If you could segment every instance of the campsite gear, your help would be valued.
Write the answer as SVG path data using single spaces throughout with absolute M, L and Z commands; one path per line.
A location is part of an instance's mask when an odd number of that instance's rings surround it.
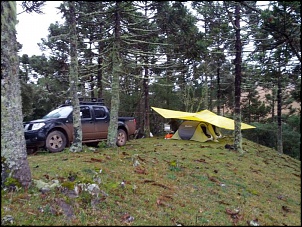
M 165 139 L 171 139 L 173 136 L 173 134 L 171 133 L 169 133 L 165 135 Z
M 207 122 L 189 121 L 184 121 L 179 127 L 179 128 L 176 132 L 172 137 L 172 139 L 192 140 L 202 142 L 211 141 L 209 140 L 217 141 L 217 137 L 218 138 L 222 137 L 221 133 L 215 132 L 211 124 L 205 123 Z M 216 128 L 218 132 L 218 127 L 216 127 Z
M 169 124 L 167 123 L 165 123 L 164 126 L 164 131 L 169 133 L 171 130 L 171 128 Z
M 234 120 L 233 120 L 229 118 L 217 115 L 214 113 L 208 110 L 204 110 L 194 113 L 179 111 L 170 110 L 161 108 L 151 107 L 154 110 L 165 118 L 173 118 L 185 120 L 189 120 L 203 122 L 209 123 L 215 126 L 226 129 L 233 130 L 234 130 Z M 241 130 L 244 129 L 248 129 L 257 128 L 254 126 L 243 123 L 241 123 Z
M 169 122 L 164 124 L 164 131 L 168 133 L 175 133 L 177 131 L 180 124 L 178 120 L 174 119 L 171 119 Z
M 172 139 L 194 140 L 196 141 L 203 142 L 211 140 L 217 142 L 219 137 L 220 139 L 222 136 L 220 129 L 221 128 L 232 130 L 234 130 L 234 120 L 229 118 L 217 115 L 209 110 L 205 110 L 194 113 L 179 111 L 170 110 L 161 108 L 150 107 L 165 118 L 181 119 L 185 120 L 179 127 L 172 137 Z M 241 122 L 241 129 L 251 129 L 256 127 Z M 166 129 L 166 123 L 165 126 Z
M 170 125 L 171 131 L 171 132 L 175 133 L 178 129 L 180 124 L 177 119 L 172 118 L 168 123 Z

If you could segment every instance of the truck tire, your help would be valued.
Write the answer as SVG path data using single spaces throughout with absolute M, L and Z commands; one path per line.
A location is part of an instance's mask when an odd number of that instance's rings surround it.
M 66 136 L 61 132 L 56 130 L 49 133 L 46 139 L 46 149 L 50 151 L 52 153 L 60 152 L 64 150 L 66 146 L 67 142 Z
M 127 140 L 127 132 L 126 134 L 125 130 L 122 129 L 118 129 L 117 138 L 117 140 L 116 145 L 120 147 L 125 145 Z

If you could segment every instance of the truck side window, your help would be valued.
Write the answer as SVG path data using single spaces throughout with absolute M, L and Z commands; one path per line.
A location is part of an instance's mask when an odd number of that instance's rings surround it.
M 81 114 L 82 112 L 81 118 L 91 118 L 91 115 L 89 107 L 82 107 L 80 108 Z
M 105 111 L 103 107 L 93 107 L 96 119 L 97 118 L 104 118 L 105 116 Z

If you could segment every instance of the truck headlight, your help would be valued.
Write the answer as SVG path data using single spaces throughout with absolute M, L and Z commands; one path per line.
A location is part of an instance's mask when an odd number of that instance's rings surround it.
M 34 123 L 32 126 L 32 130 L 37 130 L 41 128 L 46 124 L 44 123 Z

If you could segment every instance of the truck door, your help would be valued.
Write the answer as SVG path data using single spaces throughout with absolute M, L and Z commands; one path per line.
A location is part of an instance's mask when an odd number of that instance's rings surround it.
M 96 131 L 95 130 L 95 124 L 92 118 L 91 110 L 90 110 L 89 106 L 81 106 L 80 109 L 81 115 L 82 133 L 82 140 L 85 141 L 87 140 L 94 139 Z
M 100 106 L 93 106 L 93 108 L 95 116 L 95 128 L 98 140 L 99 139 L 105 139 L 107 138 L 109 123 L 109 117 L 104 107 Z

